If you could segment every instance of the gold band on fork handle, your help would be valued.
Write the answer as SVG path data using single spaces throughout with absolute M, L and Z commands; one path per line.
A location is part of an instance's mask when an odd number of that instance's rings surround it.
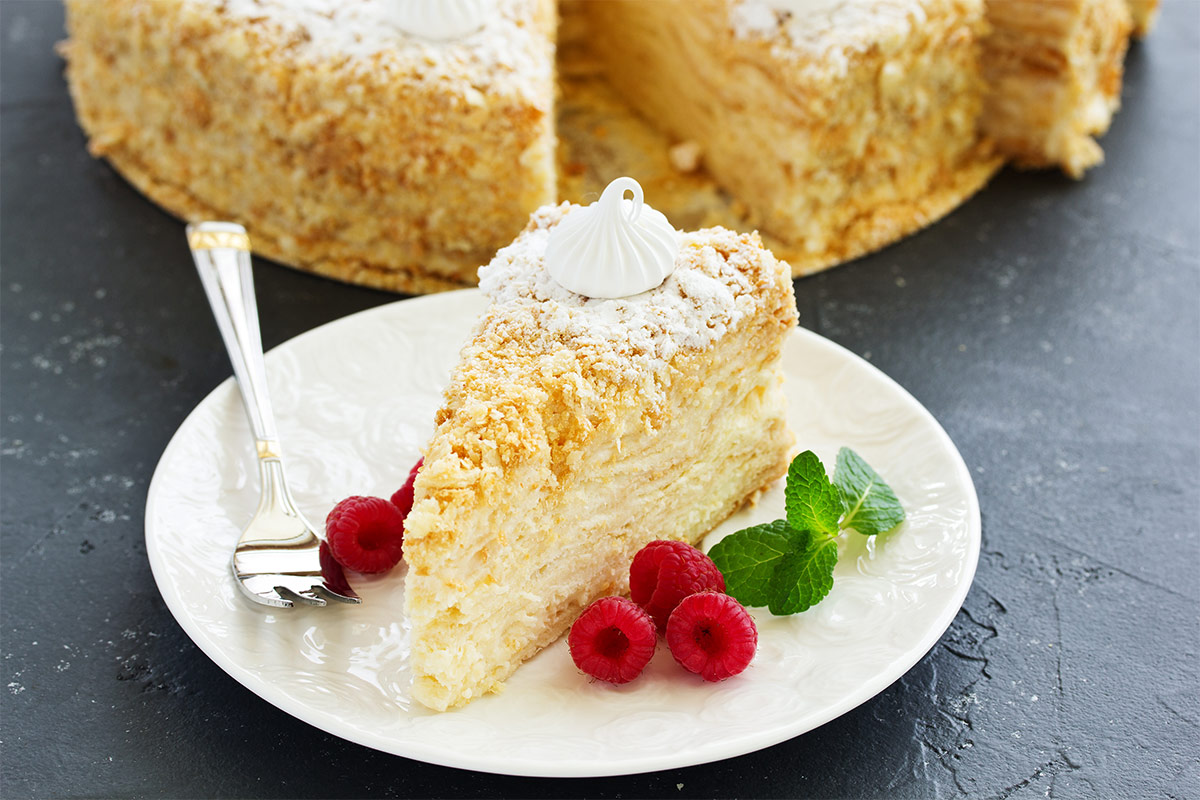
M 243 232 L 214 230 L 190 229 L 188 233 L 188 244 L 192 250 L 205 250 L 223 248 L 228 248 L 236 250 L 249 252 L 251 248 L 248 235 Z
M 281 456 L 278 441 L 273 439 L 256 439 L 256 451 L 258 459 L 279 459 Z

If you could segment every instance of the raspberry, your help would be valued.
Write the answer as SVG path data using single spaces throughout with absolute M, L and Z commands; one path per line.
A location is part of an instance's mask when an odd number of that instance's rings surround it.
M 406 517 L 412 508 L 414 500 L 414 485 L 415 479 L 420 468 L 423 464 L 423 456 L 416 463 L 410 471 L 404 484 L 391 496 L 390 500 L 400 511 L 402 516 Z
M 657 634 L 653 620 L 636 603 L 621 597 L 611 596 L 599 599 L 590 605 L 573 624 L 568 637 L 568 644 L 573 661 L 580 670 L 597 679 L 616 684 L 627 683 L 638 676 L 652 657 L 657 641 Z
M 340 501 L 328 515 L 326 521 L 326 539 L 333 557 L 346 568 L 362 573 L 378 573 L 388 571 L 401 559 L 404 528 L 404 518 L 393 504 L 381 498 L 354 496 Z
M 741 673 L 754 657 L 757 644 L 757 631 L 752 619 L 743 606 L 730 596 L 712 591 L 706 591 L 686 597 L 671 614 L 666 631 L 666 640 L 675 660 L 688 671 L 698 674 L 706 681 L 718 681 Z
M 632 599 L 644 608 L 654 619 L 659 630 L 664 630 L 674 609 L 687 596 L 706 590 L 726 591 L 723 575 L 709 557 L 693 546 L 679 541 L 658 540 L 649 543 L 636 554 L 630 568 L 630 586 Z

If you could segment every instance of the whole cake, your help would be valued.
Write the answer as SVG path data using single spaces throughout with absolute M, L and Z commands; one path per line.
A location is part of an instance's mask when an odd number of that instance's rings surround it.
M 250 228 L 263 255 L 332 277 L 411 293 L 475 284 L 477 267 L 520 230 L 531 211 L 556 199 L 591 200 L 615 174 L 638 174 L 671 218 L 692 228 L 720 224 L 745 231 L 758 229 L 798 276 L 868 252 L 937 220 L 980 188 L 1005 159 L 1024 166 L 1058 166 L 1076 177 L 1102 157 L 1094 138 L 1107 128 L 1119 99 L 1122 59 L 1130 33 L 1144 34 L 1154 19 L 1154 0 L 559 0 L 66 0 L 69 40 L 63 45 L 70 89 L 92 153 L 106 158 L 144 193 L 180 217 L 234 219 Z
M 415 484 L 415 503 L 405 523 L 406 615 L 410 623 L 414 698 L 437 711 L 458 706 L 498 688 L 517 666 L 561 635 L 584 607 L 602 595 L 627 592 L 629 563 L 640 547 L 657 538 L 694 542 L 786 471 L 792 438 L 786 423 L 780 359 L 782 345 L 797 318 L 789 267 L 763 248 L 757 236 L 716 228 L 678 235 L 668 224 L 664 230 L 677 244 L 658 270 L 651 263 L 663 257 L 664 237 L 644 237 L 624 215 L 638 216 L 628 201 L 609 209 L 608 221 L 580 216 L 615 204 L 612 190 L 592 207 L 548 206 L 536 211 L 525 230 L 480 271 L 481 288 L 492 299 L 453 373 Z M 594 292 L 590 297 L 568 289 L 562 282 Z

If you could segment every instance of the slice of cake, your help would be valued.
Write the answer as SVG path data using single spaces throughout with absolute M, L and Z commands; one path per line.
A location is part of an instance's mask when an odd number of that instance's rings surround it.
M 983 0 L 676 0 L 672 1 L 608 0 L 582 3 L 592 29 L 592 52 L 603 61 L 606 78 L 645 118 L 678 141 L 697 144 L 704 168 L 750 211 L 748 222 L 783 242 L 789 260 L 800 274 L 869 252 L 937 219 L 982 186 L 1000 164 L 980 143 L 976 126 L 984 90 L 979 68 L 979 41 L 985 30 Z
M 1103 161 L 1103 152 L 1093 137 L 1106 132 L 1120 101 L 1124 57 L 1133 25 L 1128 0 L 994 0 L 988 3 L 988 20 L 993 30 L 985 41 L 982 67 L 989 87 L 980 126 L 1004 154 L 1023 167 L 1058 167 L 1073 177 L 1080 178 L 1086 169 Z
M 554 0 L 354 0 L 67 0 L 67 79 L 92 154 L 107 158 L 130 182 L 172 213 L 188 219 L 229 219 L 251 228 L 256 248 L 270 258 L 344 280 L 413 293 L 474 284 L 477 268 L 518 232 L 534 209 L 555 199 L 553 107 Z
M 565 204 L 536 211 L 524 232 L 480 271 L 481 288 L 492 300 L 454 370 L 415 486 L 416 502 L 406 522 L 406 614 L 412 625 L 413 697 L 433 709 L 445 710 L 497 689 L 516 667 L 560 636 L 584 607 L 602 595 L 627 592 L 629 562 L 640 547 L 657 538 L 694 542 L 786 470 L 792 438 L 786 424 L 779 353 L 797 317 L 789 267 L 763 248 L 757 236 L 713 228 L 679 235 L 673 270 L 661 285 L 632 296 L 604 299 L 576 294 L 553 278 L 544 258 L 555 230 L 586 209 Z M 658 257 L 660 241 L 649 241 L 636 259 L 620 242 L 597 242 L 576 224 L 557 251 L 632 281 L 662 278 L 642 262 Z

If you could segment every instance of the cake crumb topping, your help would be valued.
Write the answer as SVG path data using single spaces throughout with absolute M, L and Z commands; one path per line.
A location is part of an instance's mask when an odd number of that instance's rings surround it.
M 773 55 L 786 61 L 809 60 L 825 62 L 823 68 L 839 75 L 845 74 L 849 67 L 849 55 L 876 47 L 886 50 L 907 38 L 913 29 L 926 21 L 931 0 L 740 0 L 730 9 L 730 24 L 738 38 L 761 38 L 770 41 Z
M 200 0 L 219 9 L 227 16 L 280 30 L 293 45 L 296 52 L 312 60 L 342 63 L 351 69 L 418 70 L 426 80 L 462 83 L 464 79 L 477 88 L 488 86 L 533 94 L 535 87 L 547 79 L 548 63 L 528 56 L 543 47 L 544 33 L 522 23 L 530 17 L 537 0 L 498 0 L 479 31 L 452 41 L 432 41 L 403 31 L 399 5 L 385 0 Z
M 594 346 L 604 343 L 622 357 L 669 360 L 682 350 L 705 348 L 758 306 L 757 288 L 775 280 L 772 267 L 763 263 L 763 251 L 755 235 L 741 235 L 719 228 L 683 234 L 681 250 L 673 272 L 660 286 L 647 292 L 619 299 L 589 298 L 566 289 L 552 278 L 542 260 L 551 230 L 573 206 L 566 202 L 558 206 L 546 206 L 535 212 L 527 229 L 510 245 L 500 250 L 490 264 L 479 270 L 480 287 L 495 305 L 538 314 L 542 328 L 556 339 Z

